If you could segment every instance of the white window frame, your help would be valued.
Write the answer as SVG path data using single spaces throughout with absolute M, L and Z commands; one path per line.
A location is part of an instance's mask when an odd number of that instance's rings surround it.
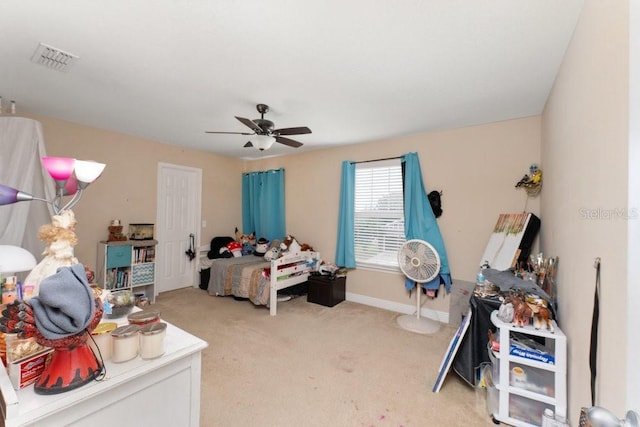
M 354 234 L 356 261 L 356 267 L 361 269 L 391 272 L 400 272 L 397 260 L 397 252 L 405 241 L 402 172 L 401 159 L 395 159 L 366 162 L 356 164 L 355 179 L 355 207 Z M 386 202 L 389 209 L 380 209 L 380 201 Z M 368 223 L 374 226 L 367 230 L 363 224 Z M 386 224 L 375 224 L 378 219 Z

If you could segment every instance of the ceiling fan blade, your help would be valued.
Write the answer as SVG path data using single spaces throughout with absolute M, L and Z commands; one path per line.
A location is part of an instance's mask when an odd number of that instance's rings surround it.
M 235 118 L 245 125 L 253 130 L 258 133 L 262 132 L 262 129 L 252 121 L 252 120 L 241 117 L 235 116 Z
M 310 134 L 311 130 L 307 127 L 291 127 L 293 128 L 288 128 L 278 129 L 274 130 L 274 133 L 280 135 L 289 135 Z
M 253 147 L 253 145 L 251 141 L 249 141 L 242 147 L 246 148 Z
M 296 148 L 301 146 L 304 144 L 297 141 L 293 140 L 292 139 L 279 136 L 276 136 L 275 138 L 277 142 L 291 147 Z
M 214 134 L 229 134 L 248 135 L 254 135 L 255 133 L 237 132 L 227 132 L 209 131 L 205 131 L 205 133 Z

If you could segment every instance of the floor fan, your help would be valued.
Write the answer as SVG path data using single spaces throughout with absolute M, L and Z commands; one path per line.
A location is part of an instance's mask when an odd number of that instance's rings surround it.
M 432 245 L 425 241 L 416 239 L 412 239 L 405 242 L 398 252 L 398 261 L 400 269 L 407 278 L 416 282 L 416 315 L 402 315 L 397 318 L 397 322 L 400 327 L 409 331 L 424 334 L 432 334 L 438 331 L 440 327 L 439 322 L 427 318 L 421 317 L 421 299 L 422 289 L 420 289 L 420 284 L 431 281 L 436 278 L 440 270 L 441 264 L 440 256 Z

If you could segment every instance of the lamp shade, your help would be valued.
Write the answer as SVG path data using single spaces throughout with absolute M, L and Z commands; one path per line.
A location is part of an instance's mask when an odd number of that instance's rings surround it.
M 263 135 L 255 135 L 255 136 L 251 138 L 252 145 L 261 151 L 269 149 L 273 144 L 275 142 L 275 138 L 273 136 Z
M 0 185 L 0 205 L 5 205 L 14 203 L 18 201 L 17 198 L 18 190 L 12 188 L 4 185 Z
M 4 185 L 0 185 L 0 205 L 5 205 L 12 204 L 17 202 L 24 201 L 33 200 L 33 196 L 29 194 Z
M 73 174 L 65 183 L 63 191 L 63 196 L 73 195 L 77 192 L 78 188 L 78 181 L 77 179 Z
M 33 255 L 28 251 L 20 247 L 11 245 L 0 245 L 0 273 L 13 273 L 31 270 L 36 266 L 36 261 Z
M 75 162 L 75 158 L 53 157 L 43 157 L 42 161 L 45 168 L 53 179 L 57 181 L 65 181 L 70 177 L 74 170 Z
M 75 174 L 78 181 L 80 182 L 89 184 L 99 177 L 106 165 L 105 164 L 92 161 L 75 160 Z

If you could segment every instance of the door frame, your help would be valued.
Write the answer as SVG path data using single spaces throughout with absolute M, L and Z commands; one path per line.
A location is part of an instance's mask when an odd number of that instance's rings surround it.
M 163 162 L 158 162 L 157 173 L 157 183 L 156 196 L 157 200 L 156 215 L 156 224 L 160 225 L 160 214 L 162 210 L 163 203 L 160 196 L 162 183 L 163 171 L 167 169 L 177 169 L 186 172 L 195 172 L 196 176 L 196 184 L 192 192 L 194 202 L 195 214 L 193 219 L 195 239 L 194 248 L 197 258 L 198 250 L 200 244 L 202 200 L 202 169 L 193 167 Z M 193 272 L 192 287 L 199 287 L 199 278 L 197 274 L 197 259 L 194 259 L 192 268 Z M 158 241 L 158 247 L 161 247 L 161 243 L 164 236 L 165 230 L 158 227 L 156 231 L 156 238 Z M 156 296 L 160 291 L 160 287 L 156 285 Z

